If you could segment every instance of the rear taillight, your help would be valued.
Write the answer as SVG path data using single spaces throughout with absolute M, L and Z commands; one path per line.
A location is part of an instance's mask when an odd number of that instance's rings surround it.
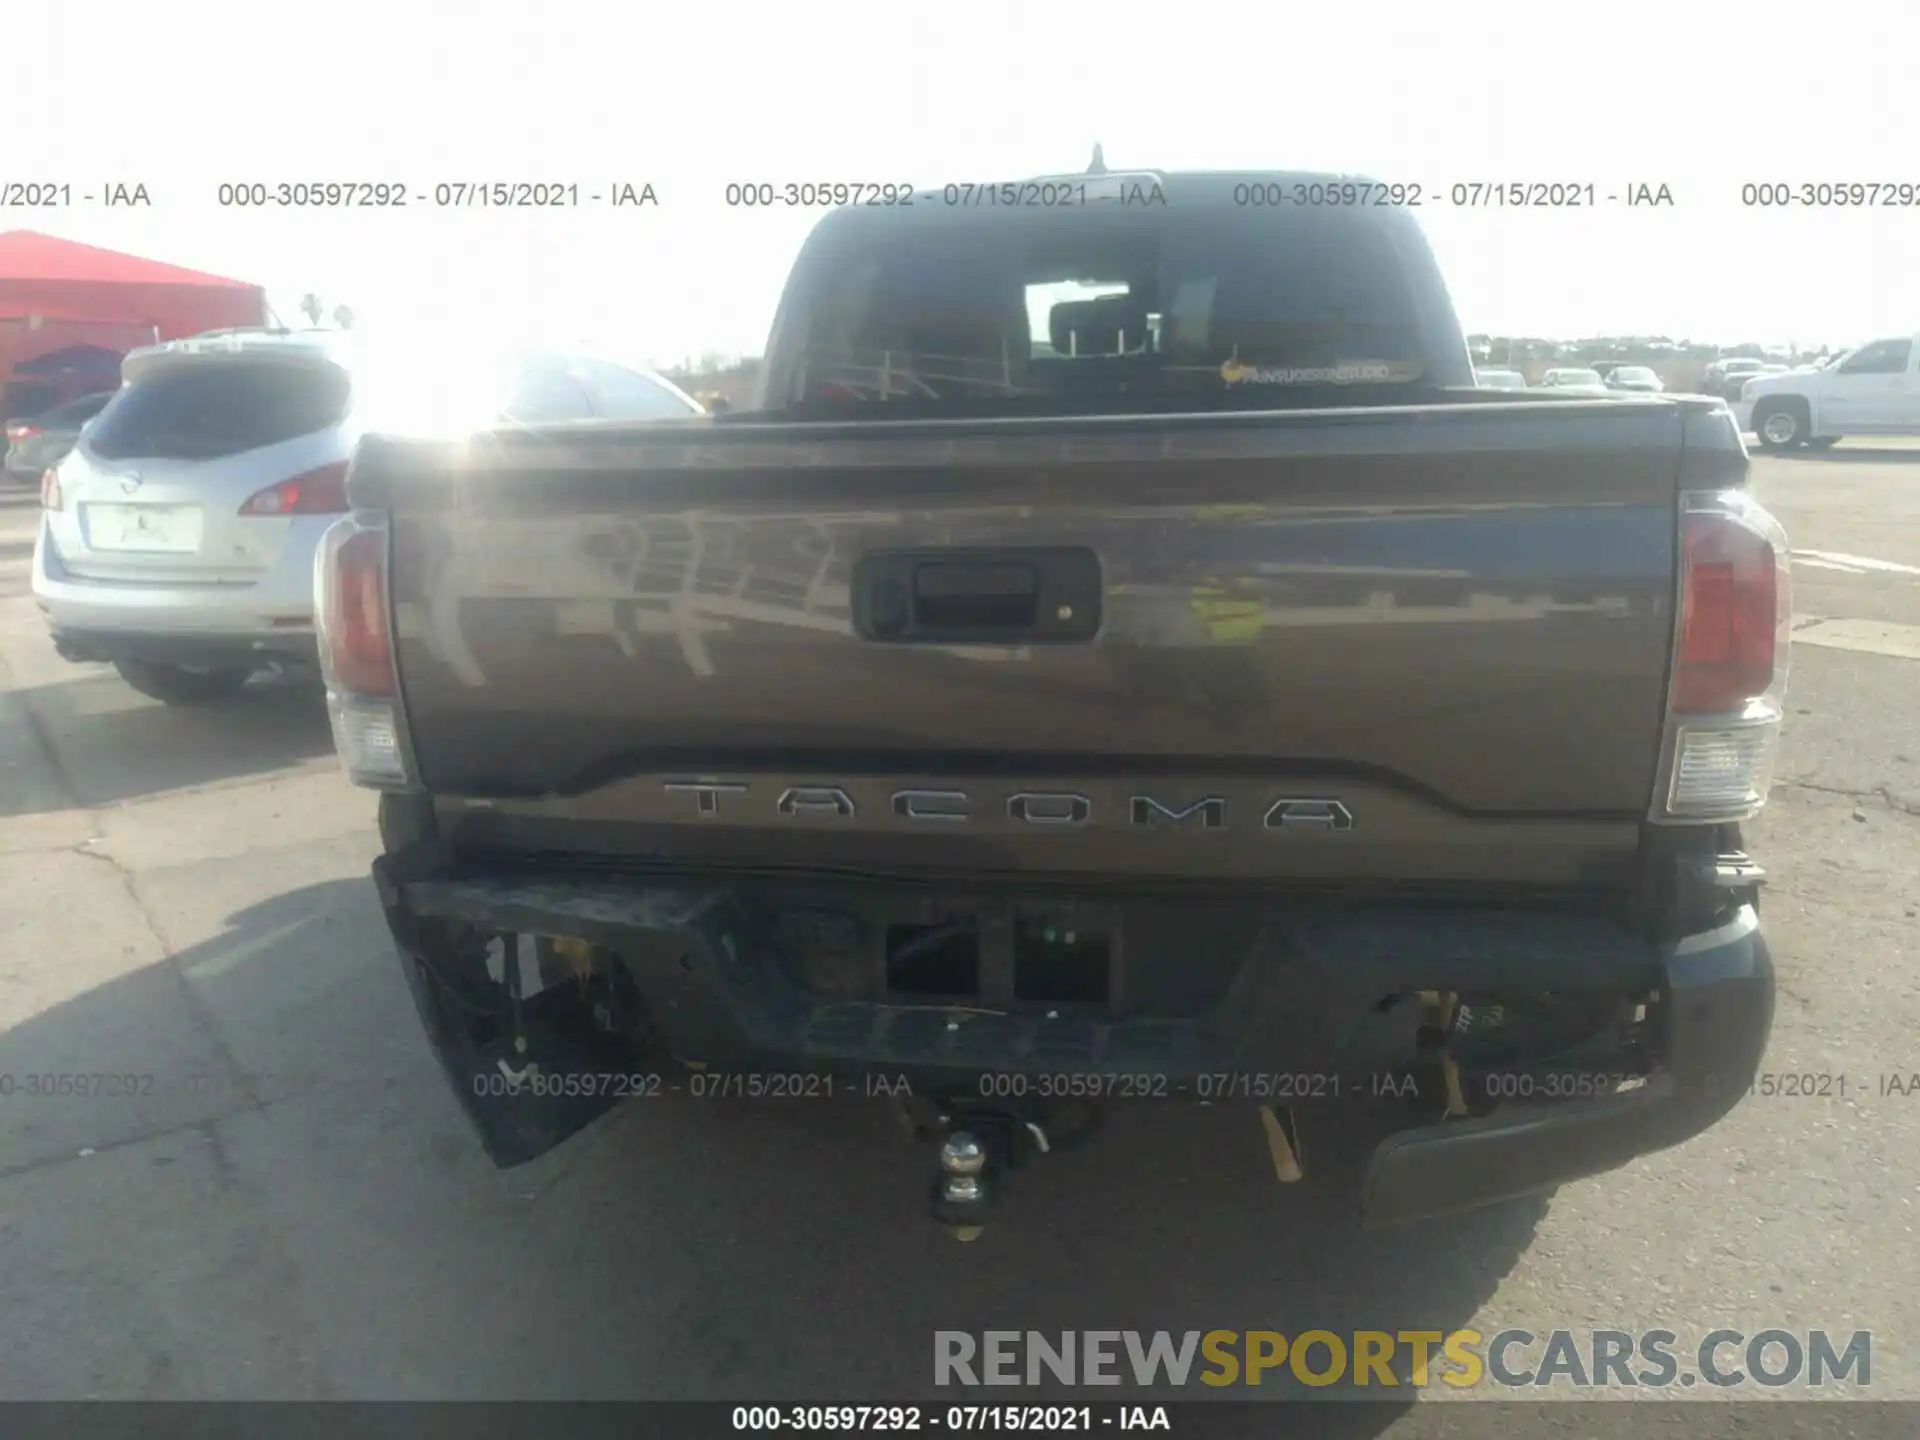
M 1765 694 L 1772 682 L 1779 646 L 1779 592 L 1785 581 L 1784 570 L 1770 537 L 1733 516 L 1719 513 L 1692 513 L 1683 517 L 1681 603 L 1672 707 L 1677 714 L 1716 714 L 1739 710 L 1750 700 Z
M 5 433 L 6 438 L 9 443 L 15 443 L 29 439 L 42 433 L 37 427 L 29 424 L 14 424 L 6 426 Z
M 351 779 L 357 784 L 384 789 L 409 788 L 413 779 L 394 657 L 386 576 L 387 538 L 385 529 L 361 526 L 349 518 L 327 530 L 316 556 L 316 630 L 336 748 Z
M 1667 781 L 1656 819 L 1706 823 L 1743 819 L 1760 810 L 1767 797 L 1782 716 L 1788 669 L 1792 609 L 1787 538 L 1777 521 L 1743 491 L 1690 493 L 1682 497 L 1681 578 L 1665 753 Z
M 366 696 L 391 697 L 396 691 L 386 605 L 384 532 L 360 528 L 345 537 L 331 552 L 321 621 L 332 678 L 343 690 Z
M 346 494 L 347 464 L 343 462 L 318 468 L 284 480 L 255 493 L 244 502 L 239 511 L 242 516 L 344 514 L 348 509 Z
M 44 511 L 58 511 L 62 509 L 63 499 L 59 482 L 57 468 L 50 467 L 43 472 L 40 483 L 40 502 Z

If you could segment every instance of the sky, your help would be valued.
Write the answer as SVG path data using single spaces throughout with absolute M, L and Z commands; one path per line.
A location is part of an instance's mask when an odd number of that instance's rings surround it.
M 1530 180 L 1595 186 L 1597 207 L 1554 211 L 1423 206 L 1422 218 L 1468 331 L 1565 337 L 1609 333 L 1818 346 L 1920 330 L 1920 208 L 1764 208 L 1742 205 L 1743 184 L 1889 181 L 1920 193 L 1920 115 L 1912 80 L 1920 10 L 1836 0 L 1773 22 L 1766 6 L 1501 4 L 1305 7 L 1265 3 L 925 5 L 748 0 L 734 7 L 337 1 L 309 9 L 187 1 L 101 10 L 60 0 L 8 0 L 0 122 L 0 181 L 70 182 L 72 206 L 0 210 L 0 229 L 27 228 L 257 282 L 291 324 L 303 292 L 351 306 L 365 330 L 583 338 L 667 363 L 703 351 L 750 355 L 761 350 L 787 268 L 820 210 L 729 208 L 728 182 L 808 180 L 939 185 L 1082 170 L 1099 141 L 1110 169 L 1330 169 L 1450 194 L 1452 185 Z M 393 181 L 431 197 L 437 184 L 497 180 L 578 184 L 580 207 L 525 212 L 410 204 L 402 210 L 239 209 L 218 203 L 222 183 Z M 112 182 L 147 187 L 149 207 L 106 208 L 77 199 Z M 584 201 L 619 184 L 652 185 L 659 204 L 628 209 Z M 1666 185 L 1672 206 L 1628 208 L 1606 196 Z

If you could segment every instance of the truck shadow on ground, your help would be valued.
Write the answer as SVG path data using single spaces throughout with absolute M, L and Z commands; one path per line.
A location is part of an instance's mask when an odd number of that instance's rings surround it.
M 189 1131 L 179 1114 L 116 1134 L 106 1102 L 23 1134 L 9 1121 L 5 1185 L 53 1187 L 30 1205 L 17 1188 L 4 1208 L 22 1215 L 15 1322 L 33 1331 L 36 1294 L 80 1318 L 200 1306 L 191 1322 L 237 1355 L 273 1347 L 290 1352 L 201 1371 L 199 1398 L 334 1398 L 1099 1401 L 1144 1398 L 1328 1398 L 1275 1369 L 1255 1388 L 1189 1385 L 958 1391 L 935 1387 L 935 1332 L 1106 1330 L 1447 1331 L 1468 1324 L 1530 1244 L 1546 1202 L 1516 1202 L 1441 1224 L 1362 1233 L 1344 1206 L 1277 1183 L 1251 1111 L 1187 1106 L 1120 1111 L 1088 1147 L 1048 1157 L 1014 1176 L 997 1221 L 976 1244 L 957 1244 L 925 1214 L 932 1155 L 905 1136 L 887 1104 L 861 1096 L 787 1101 L 632 1100 L 540 1161 L 503 1173 L 486 1161 L 428 1052 L 367 881 L 304 886 L 234 914 L 222 934 L 18 1022 L 4 1037 L 11 1070 L 144 1070 L 232 1059 L 250 1096 L 196 1122 L 206 1141 L 180 1163 L 136 1160 L 142 1255 L 96 1253 L 124 1199 L 105 1164 Z M 1376 1436 L 1412 1401 L 1404 1364 L 1395 1405 L 1315 1404 L 1311 1433 Z M 87 1387 L 111 1398 L 148 1393 L 138 1376 L 92 1362 Z M 237 1334 L 263 1283 L 271 1288 L 277 1340 Z M 177 1256 L 207 1250 L 205 1283 L 159 1301 L 158 1287 L 179 1284 Z M 14 1376 L 12 1394 L 46 1394 L 46 1377 Z M 73 1334 L 78 1364 L 101 1342 Z M 199 1193 L 188 1186 L 198 1163 L 214 1176 Z
M 85 806 L 109 805 L 154 794 L 269 773 L 330 754 L 333 748 L 322 686 L 315 679 L 289 674 L 257 675 L 239 695 L 213 706 L 173 708 L 148 699 L 129 688 L 109 666 L 74 667 L 76 678 L 12 692 L 11 699 L 48 755 L 67 795 L 36 796 L 25 790 L 0 786 L 0 815 L 22 814 L 76 801 Z

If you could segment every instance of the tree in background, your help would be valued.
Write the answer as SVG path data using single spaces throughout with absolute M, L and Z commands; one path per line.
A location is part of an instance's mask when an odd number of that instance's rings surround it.
M 300 305 L 301 311 L 307 318 L 310 325 L 318 325 L 320 320 L 323 309 L 322 301 L 318 295 L 312 292 L 307 292 L 302 298 Z
M 332 317 L 336 326 L 343 330 L 351 329 L 355 318 L 354 313 L 350 307 L 344 304 L 334 306 Z

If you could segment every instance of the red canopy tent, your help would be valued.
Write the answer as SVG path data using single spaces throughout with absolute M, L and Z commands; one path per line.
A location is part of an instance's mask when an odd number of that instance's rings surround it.
M 213 329 L 265 324 L 268 317 L 264 291 L 256 285 L 27 231 L 0 232 L 0 387 L 16 379 L 15 366 L 76 345 L 99 346 L 120 351 Z

